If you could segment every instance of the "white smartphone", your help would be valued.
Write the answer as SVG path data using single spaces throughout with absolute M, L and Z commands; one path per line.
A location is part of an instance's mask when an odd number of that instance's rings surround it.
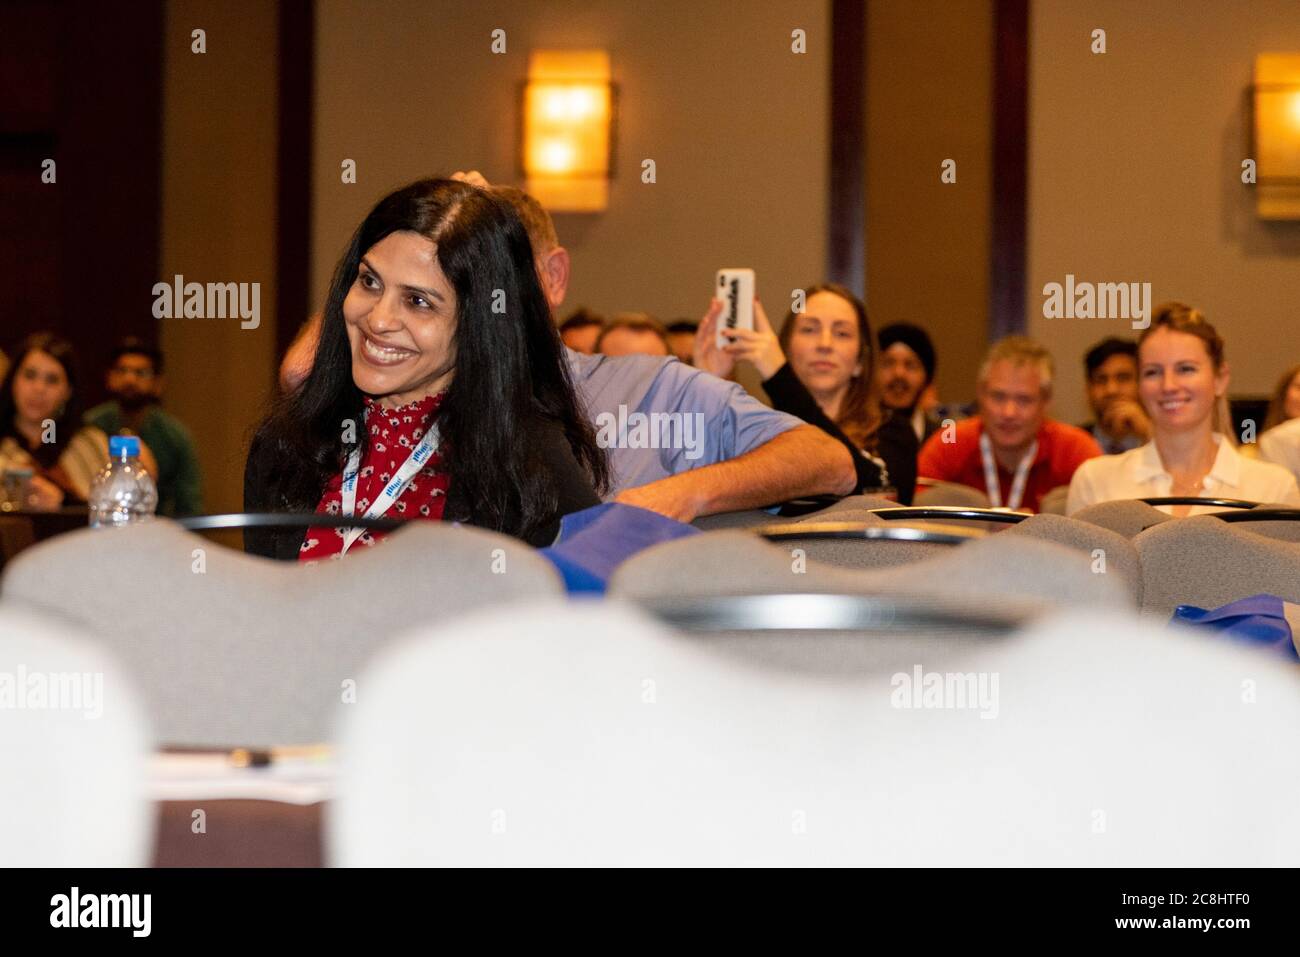
M 752 330 L 754 326 L 755 273 L 751 268 L 724 268 L 717 271 L 714 291 L 714 295 L 723 301 L 724 307 L 718 321 L 716 341 L 718 349 L 724 347 L 730 340 L 722 335 L 724 329 L 744 328 Z

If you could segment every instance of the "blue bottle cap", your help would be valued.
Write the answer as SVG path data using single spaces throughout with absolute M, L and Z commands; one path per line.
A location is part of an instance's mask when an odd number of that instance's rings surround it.
M 138 457 L 140 453 L 140 439 L 136 436 L 123 436 L 119 435 L 110 437 L 109 444 L 111 457 L 118 460 L 124 452 L 128 457 Z

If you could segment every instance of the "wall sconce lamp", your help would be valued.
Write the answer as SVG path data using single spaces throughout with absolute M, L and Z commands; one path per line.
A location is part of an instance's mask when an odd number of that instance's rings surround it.
M 1253 93 L 1254 116 L 1252 154 L 1256 164 L 1257 215 L 1262 219 L 1283 220 L 1300 219 L 1300 54 L 1260 54 L 1256 57 Z
M 533 51 L 530 56 L 528 78 L 522 89 L 522 164 L 527 191 L 553 212 L 598 212 L 607 208 L 613 153 L 613 130 L 615 89 L 611 81 L 609 54 L 604 51 Z

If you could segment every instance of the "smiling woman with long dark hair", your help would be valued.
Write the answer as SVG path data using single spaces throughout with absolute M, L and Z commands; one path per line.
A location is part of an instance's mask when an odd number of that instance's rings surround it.
M 485 190 L 461 182 L 434 179 L 417 182 L 382 199 L 359 226 L 336 270 L 328 296 L 315 363 L 302 385 L 279 400 L 254 435 L 245 474 L 245 510 L 451 519 L 501 531 L 541 546 L 553 541 L 562 515 L 596 504 L 609 479 L 604 455 L 578 405 L 525 229 L 509 205 Z M 314 560 L 341 556 L 353 543 L 372 544 L 380 534 L 321 527 L 307 531 L 251 529 L 244 534 L 248 551 L 277 558 Z

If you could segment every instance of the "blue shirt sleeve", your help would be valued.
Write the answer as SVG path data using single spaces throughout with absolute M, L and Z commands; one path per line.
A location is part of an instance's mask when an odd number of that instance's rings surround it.
M 768 407 L 750 395 L 740 386 L 679 362 L 667 362 L 639 406 L 642 412 L 677 412 L 696 415 L 702 436 L 693 446 L 663 448 L 659 450 L 662 467 L 669 475 L 735 458 L 761 446 L 777 436 L 802 424 L 801 420 Z

